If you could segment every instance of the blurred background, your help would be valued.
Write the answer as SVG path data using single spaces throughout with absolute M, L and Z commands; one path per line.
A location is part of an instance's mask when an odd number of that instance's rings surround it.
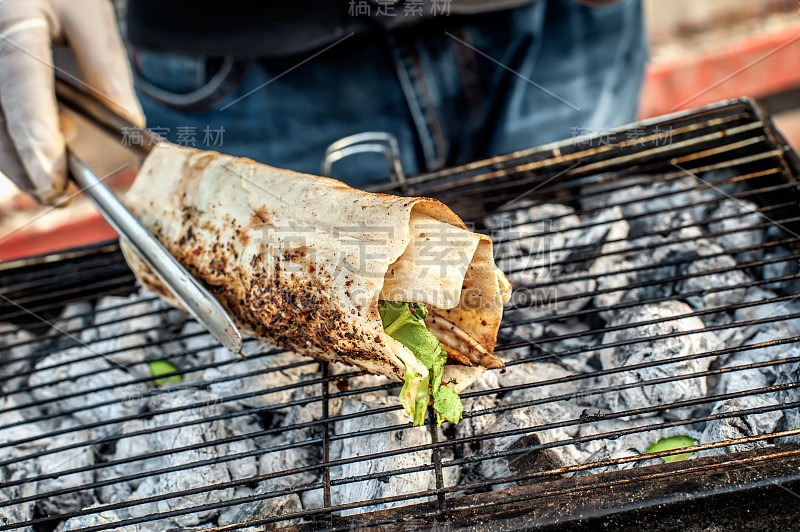
M 800 19 L 797 0 L 644 0 L 651 56 L 640 101 L 639 118 L 643 119 L 701 106 L 716 101 L 743 96 L 755 98 L 774 118 L 776 125 L 793 147 L 800 148 Z M 39 207 L 32 198 L 18 192 L 11 183 L 0 176 L 0 262 L 112 238 L 116 235 L 85 200 L 77 199 L 67 208 L 51 210 Z M 133 175 L 120 175 L 108 183 L 121 194 L 133 179 Z

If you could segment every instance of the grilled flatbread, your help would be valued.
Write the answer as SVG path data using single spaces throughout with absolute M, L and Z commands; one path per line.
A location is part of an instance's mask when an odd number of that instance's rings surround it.
M 433 199 L 400 197 L 359 191 L 335 180 L 269 167 L 251 160 L 162 143 L 148 156 L 126 198 L 127 206 L 195 277 L 214 294 L 246 334 L 321 360 L 346 363 L 399 380 L 405 379 L 408 350 L 384 333 L 378 300 L 415 302 L 431 310 L 424 323 L 439 320 L 437 326 L 449 330 L 453 340 L 441 340 L 454 356 L 448 359 L 443 380 L 457 392 L 469 385 L 487 368 L 504 366 L 493 353 L 504 302 L 510 298 L 510 285 L 493 260 L 491 238 L 469 231 L 459 217 L 443 204 Z M 123 241 L 124 256 L 142 284 L 177 307 L 177 301 Z M 459 344 L 463 336 L 480 345 Z

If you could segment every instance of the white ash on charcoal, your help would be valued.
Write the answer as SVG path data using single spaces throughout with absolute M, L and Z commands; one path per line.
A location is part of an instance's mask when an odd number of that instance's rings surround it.
M 566 422 L 565 426 L 547 429 L 537 429 L 533 435 L 484 440 L 483 452 L 491 452 L 512 446 L 525 447 L 531 446 L 534 439 L 541 443 L 566 442 L 551 448 L 535 450 L 522 456 L 507 459 L 517 471 L 536 472 L 535 468 L 556 467 L 581 463 L 588 455 L 574 445 L 566 443 L 578 434 L 578 426 L 570 421 L 579 419 L 582 412 L 593 403 L 592 397 L 586 394 L 585 380 L 574 380 L 549 384 L 535 384 L 550 381 L 558 381 L 574 375 L 572 371 L 554 363 L 532 362 L 514 366 L 512 370 L 498 376 L 501 388 L 523 386 L 519 389 L 501 392 L 500 405 L 507 406 L 534 403 L 522 408 L 515 408 L 496 414 L 497 422 L 486 433 L 491 433 L 500 430 L 519 430 L 539 425 Z M 487 467 L 502 469 L 504 464 L 486 463 Z
M 719 340 L 711 332 L 689 333 L 706 328 L 704 324 L 698 317 L 673 318 L 693 312 L 687 304 L 677 301 L 667 301 L 660 303 L 620 310 L 608 325 L 613 327 L 658 319 L 655 323 L 613 330 L 604 334 L 602 344 L 606 345 L 626 341 L 634 342 L 603 349 L 599 352 L 602 368 L 608 370 L 653 361 L 664 361 L 657 365 L 605 375 L 599 379 L 599 385 L 613 387 L 598 398 L 598 404 L 614 412 L 651 406 L 668 404 L 678 401 L 707 396 L 706 377 L 688 378 L 659 384 L 620 389 L 612 389 L 623 385 L 639 383 L 655 379 L 684 375 L 690 375 L 707 370 L 712 357 L 695 358 L 673 363 L 668 362 L 675 358 L 707 352 L 719 345 Z M 687 332 L 673 337 L 653 339 L 653 337 L 679 332 Z
M 95 463 L 94 454 L 91 444 L 92 436 L 89 431 L 79 429 L 47 438 L 46 450 L 51 451 L 78 442 L 87 442 L 87 444 L 76 448 L 50 453 L 36 458 L 37 465 L 40 472 L 50 474 L 67 470 L 87 468 Z M 53 496 L 37 501 L 37 506 L 44 515 L 54 515 L 79 510 L 94 503 L 94 496 L 92 492 L 86 490 Z M 94 472 L 91 470 L 40 480 L 36 489 L 39 495 L 62 489 L 83 486 L 94 481 Z M 66 416 L 61 419 L 61 424 L 58 429 L 76 428 L 78 424 L 71 418 Z
M 519 205 L 514 211 L 495 214 L 487 216 L 484 220 L 484 224 L 492 231 L 493 240 L 498 241 L 498 247 L 496 251 L 499 257 L 505 257 L 515 250 L 534 252 L 534 257 L 550 250 L 561 249 L 566 241 L 563 232 L 574 228 L 580 225 L 580 220 L 573 208 L 566 205 L 556 204 L 535 204 L 531 202 L 525 202 L 525 206 Z
M 761 267 L 761 278 L 766 279 L 774 279 L 783 278 L 782 280 L 762 286 L 767 289 L 772 290 L 784 295 L 800 293 L 800 265 L 797 259 L 787 249 L 780 247 L 767 249 L 763 256 L 763 260 L 768 262 Z
M 220 357 L 229 352 L 216 341 L 211 334 L 209 334 L 203 325 L 195 321 L 187 321 L 182 327 L 179 335 L 182 348 L 189 353 L 199 353 L 208 358 L 215 358 Z M 244 341 L 242 346 L 243 350 L 251 350 L 253 342 Z
M 610 221 L 605 243 L 598 250 L 597 256 L 587 272 L 596 279 L 596 289 L 599 291 L 618 288 L 625 285 L 628 281 L 624 274 L 609 275 L 608 273 L 622 270 L 627 268 L 621 266 L 627 257 L 620 253 L 629 247 L 626 239 L 630 230 L 629 224 L 623 218 L 622 211 L 617 205 L 602 212 L 607 212 Z M 593 298 L 594 307 L 601 307 L 614 304 L 620 300 L 624 292 L 616 291 L 611 291 L 606 293 L 598 294 Z
M 401 384 L 377 375 L 365 374 L 350 376 L 356 368 L 334 363 L 329 366 L 329 370 L 332 375 L 342 375 L 342 377 L 331 381 L 329 388 L 330 396 L 329 417 L 339 416 L 352 400 L 366 402 L 379 401 L 383 404 L 396 406 Z M 468 419 L 463 419 L 455 426 L 446 422 L 436 430 L 440 442 L 447 439 L 444 434 L 445 429 L 460 436 L 477 429 L 475 425 L 482 425 L 483 414 Z M 457 483 L 462 471 L 461 465 L 446 466 L 454 457 L 452 446 L 438 449 L 443 466 L 443 479 L 447 485 L 453 485 Z M 494 372 L 485 372 L 481 378 L 468 389 L 472 392 L 497 389 L 497 381 Z M 323 507 L 322 490 L 306 491 L 301 496 L 305 509 L 318 508 Z M 493 393 L 489 397 L 463 398 L 466 412 L 468 402 L 477 411 L 483 408 L 490 408 L 495 405 Z M 391 419 L 385 420 L 385 426 L 408 426 L 409 419 L 403 411 L 390 412 Z M 370 442 L 378 448 L 380 433 Z M 344 420 L 345 424 L 358 422 L 355 418 L 351 420 Z M 352 439 L 344 439 L 343 445 L 347 446 Z M 395 440 L 390 438 L 392 445 L 396 444 Z M 411 480 L 416 482 L 416 478 L 412 475 Z M 431 470 L 425 474 L 434 475 Z M 387 438 L 388 434 L 384 432 L 383 437 Z M 360 509 L 352 513 L 361 513 Z M 408 430 L 416 431 L 417 427 Z M 397 482 L 397 486 L 405 485 Z M 333 459 L 334 451 L 330 453 Z
M 30 501 L 6 506 L 0 508 L 0 526 L 24 522 L 34 519 L 35 501 Z M 0 504 L 36 495 L 38 488 L 37 482 L 26 482 L 12 487 L 0 488 Z M 22 468 L 11 466 L 0 467 L 0 483 L 12 482 L 28 478 L 35 472 Z M 32 527 L 28 526 L 18 529 L 24 532 L 32 532 Z
M 707 219 L 711 221 L 707 224 L 708 231 L 713 234 L 708 238 L 730 253 L 734 253 L 739 263 L 748 263 L 759 259 L 764 251 L 759 247 L 765 242 L 765 232 L 762 226 L 768 221 L 759 211 L 758 205 L 750 201 L 725 198 L 718 202 L 716 207 L 707 212 Z M 744 248 L 755 247 L 759 246 L 756 250 L 738 251 Z
M 203 384 L 206 380 L 230 375 L 230 362 L 244 361 L 247 356 L 256 355 L 267 350 L 268 346 L 262 349 L 260 342 L 248 341 L 243 342 L 241 355 L 232 353 L 220 345 L 218 341 L 206 331 L 205 327 L 195 321 L 186 321 L 175 334 L 176 340 L 165 345 L 165 358 L 182 372 L 180 379 L 182 384 Z M 207 368 L 196 371 L 191 370 L 211 364 L 215 365 L 222 364 L 220 368 Z M 218 390 L 211 391 L 220 395 Z M 210 372 L 207 379 L 206 371 Z M 229 391 L 232 386 L 228 384 Z
M 134 500 L 192 489 L 205 488 L 199 493 L 164 499 L 159 501 L 132 506 L 126 509 L 131 517 L 141 517 L 176 509 L 216 503 L 230 499 L 234 492 L 233 488 L 211 489 L 213 485 L 230 481 L 232 476 L 225 462 L 212 465 L 206 465 L 145 477 L 128 499 Z M 165 409 L 184 406 L 195 405 L 187 409 L 158 415 L 153 418 L 151 428 L 206 419 L 223 413 L 224 409 L 215 396 L 199 390 L 176 390 L 171 393 L 160 396 L 155 409 Z M 228 435 L 224 420 L 214 420 L 151 433 L 149 440 L 149 451 L 168 451 L 195 444 L 220 440 Z M 192 463 L 224 457 L 230 452 L 226 443 L 178 452 L 170 452 L 160 458 L 160 467 L 166 468 L 185 466 Z M 217 517 L 219 510 L 210 510 L 173 517 L 168 520 L 176 526 L 186 527 L 195 526 Z
M 150 435 L 127 436 L 133 433 L 148 429 L 150 425 L 148 420 L 134 419 L 121 423 L 118 430 L 115 434 L 119 434 L 120 439 L 115 441 L 113 453 L 106 457 L 106 461 L 124 461 L 123 463 L 101 468 L 96 471 L 97 481 L 115 480 L 144 471 L 152 471 L 158 469 L 162 463 L 160 458 L 153 458 L 146 460 L 134 458 L 148 453 L 153 450 L 150 446 Z M 135 489 L 141 484 L 142 478 L 102 486 L 98 490 L 98 497 L 101 502 L 112 504 L 127 500 Z M 132 458 L 134 461 L 125 461 Z
M 691 224 L 702 216 L 704 206 L 689 206 L 695 203 L 715 200 L 716 196 L 705 188 L 699 187 L 700 183 L 694 178 L 690 176 L 659 181 L 650 176 L 633 176 L 618 180 L 600 184 L 586 186 L 581 189 L 581 205 L 583 209 L 594 209 L 616 205 L 620 207 L 625 218 L 629 220 L 631 238 L 673 230 Z
M 345 439 L 336 439 L 331 446 L 331 458 L 335 460 L 356 458 L 355 461 L 331 468 L 331 480 L 342 480 L 346 482 L 334 484 L 331 489 L 332 503 L 336 505 L 363 501 L 365 505 L 342 511 L 342 516 L 385 509 L 406 505 L 408 501 L 368 504 L 376 499 L 429 491 L 437 488 L 433 469 L 401 474 L 394 473 L 399 470 L 431 465 L 432 461 L 432 450 L 425 450 L 363 460 L 358 458 L 373 454 L 431 444 L 431 435 L 427 426 L 408 428 L 408 415 L 400 409 L 386 413 L 358 416 L 334 422 L 334 434 L 349 436 Z M 370 393 L 343 401 L 341 415 L 347 415 L 396 405 L 396 398 Z M 449 475 L 444 479 L 446 485 L 452 485 L 459 473 L 457 468 L 451 467 L 444 470 Z M 352 434 L 393 426 L 399 428 L 358 436 Z M 353 478 L 373 474 L 379 477 L 352 483 Z M 412 502 L 424 502 L 432 497 L 423 497 L 410 500 Z
M 18 389 L 23 385 L 26 377 L 22 374 L 30 370 L 33 364 L 33 356 L 40 347 L 40 343 L 36 341 L 36 336 L 32 333 L 15 325 L 0 322 L 0 390 L 10 392 Z
M 775 385 L 794 385 L 794 387 L 787 388 L 780 390 L 775 394 L 780 405 L 789 405 L 800 401 L 800 362 L 784 365 L 779 367 L 778 375 L 775 381 Z M 778 431 L 786 431 L 800 429 L 800 405 L 795 404 L 790 407 L 782 410 L 783 414 L 777 428 Z M 777 439 L 778 443 L 795 443 L 800 442 L 800 434 L 785 436 Z
M 744 370 L 727 373 L 720 376 L 720 389 L 728 393 L 743 390 L 749 390 L 764 386 L 772 385 L 781 370 L 781 364 L 770 364 L 756 369 Z M 800 357 L 800 343 L 785 343 L 778 345 L 768 345 L 734 353 L 725 362 L 724 367 L 739 366 L 749 364 L 776 361 L 788 358 Z M 760 331 L 751 339 L 747 341 L 744 345 L 766 343 L 788 337 L 788 335 L 781 335 L 779 331 L 772 331 L 765 329 Z M 762 372 L 760 378 L 752 376 L 758 371 Z
M 743 410 L 767 407 L 772 409 L 765 412 L 748 414 L 711 420 L 707 424 L 700 438 L 700 444 L 707 444 L 771 433 L 775 431 L 783 415 L 782 411 L 778 409 L 779 403 L 772 395 L 755 395 L 734 398 L 716 403 L 711 414 L 735 413 Z M 765 439 L 699 451 L 697 456 L 709 456 L 754 449 L 767 446 Z
M 621 204 L 622 213 L 629 218 L 630 229 L 628 247 L 646 247 L 646 253 L 639 250 L 627 255 L 615 257 L 616 265 L 597 263 L 593 273 L 603 276 L 598 279 L 598 289 L 621 288 L 634 284 L 671 278 L 677 273 L 675 266 L 657 266 L 665 262 L 684 260 L 688 273 L 708 269 L 712 265 L 716 267 L 736 266 L 732 258 L 719 259 L 720 264 L 715 264 L 710 257 L 707 264 L 691 260 L 693 256 L 723 251 L 730 242 L 724 239 L 713 242 L 701 240 L 702 230 L 695 224 L 705 217 L 706 205 L 684 207 L 691 203 L 713 200 L 715 196 L 706 189 L 695 189 L 699 183 L 692 177 L 649 184 L 638 184 L 620 191 L 615 191 L 615 201 L 632 203 Z M 666 283 L 656 283 L 625 292 L 613 292 L 599 295 L 595 302 L 598 307 L 616 304 L 620 301 L 634 301 L 669 296 L 672 287 Z M 725 299 L 735 300 L 740 293 L 730 291 L 709 295 L 710 303 L 721 302 Z M 683 290 L 704 288 L 703 283 L 720 282 L 718 278 L 705 277 L 689 283 Z M 750 280 L 738 277 L 742 274 L 732 272 L 724 275 L 737 277 L 726 284 Z M 589 197 L 585 201 L 586 206 L 595 206 L 600 199 Z M 609 277 L 607 271 L 637 270 Z M 705 308 L 713 308 L 708 303 Z
M 510 361 L 528 358 L 535 349 L 532 349 L 531 345 L 536 343 L 544 334 L 544 321 L 516 324 L 501 330 L 498 334 L 498 338 L 505 344 L 526 344 L 521 346 L 509 349 L 498 349 L 497 353 L 504 361 Z M 507 314 L 513 314 L 516 320 L 522 314 L 517 311 L 511 311 Z
M 722 309 L 740 303 L 745 297 L 747 289 L 745 285 L 753 279 L 738 267 L 735 259 L 729 255 L 725 255 L 722 247 L 706 239 L 699 239 L 694 242 L 697 258 L 679 267 L 679 274 L 690 276 L 681 282 L 677 288 L 679 293 L 700 293 L 686 298 L 689 304 L 694 310 Z M 718 290 L 723 287 L 739 287 Z M 706 321 L 714 315 L 706 315 Z
M 641 197 L 641 187 L 649 186 L 653 181 L 653 176 L 640 175 L 617 177 L 610 174 L 596 176 L 594 179 L 589 179 L 579 190 L 579 194 L 581 209 L 595 211 L 613 207 L 624 201 L 624 197 L 619 195 L 631 190 L 638 190 Z
M 238 513 L 250 503 L 242 503 L 240 504 L 232 504 L 222 509 L 217 520 L 217 526 L 226 526 L 240 523 L 237 519 Z M 237 486 L 234 491 L 232 500 L 238 500 L 250 497 L 255 493 L 255 489 L 249 486 Z
M 53 323 L 58 327 L 50 330 L 47 334 L 63 340 L 63 346 L 68 347 L 74 345 L 74 339 L 70 338 L 66 333 L 78 336 L 88 327 L 92 325 L 93 317 L 94 313 L 92 304 L 86 301 L 79 301 L 69 303 L 62 308 L 59 318 Z
M 499 355 L 507 362 L 524 360 L 550 362 L 560 365 L 574 373 L 586 373 L 594 369 L 594 347 L 600 344 L 602 333 L 594 332 L 588 324 L 575 318 L 571 318 L 561 321 L 553 321 L 547 324 L 542 335 L 523 351 L 516 349 L 512 356 L 507 355 L 505 350 Z
M 81 340 L 90 346 L 93 351 L 105 355 L 109 360 L 122 365 L 130 365 L 130 371 L 140 376 L 150 375 L 147 365 L 142 361 L 164 359 L 164 352 L 159 345 L 160 341 L 168 339 L 169 325 L 182 322 L 185 318 L 185 314 L 168 306 L 159 299 L 143 299 L 145 293 L 135 293 L 127 297 L 111 296 L 103 296 L 95 306 L 92 326 L 85 329 L 81 335 Z
M 734 315 L 736 322 L 759 320 L 766 320 L 762 323 L 754 324 L 750 327 L 750 331 L 777 330 L 787 336 L 800 336 L 800 306 L 795 299 L 776 301 L 770 301 L 779 296 L 773 292 L 755 287 L 751 287 L 748 291 L 743 302 L 760 302 L 760 304 L 745 307 L 735 310 Z
M 492 238 L 497 241 L 495 252 L 497 264 L 507 275 L 513 286 L 530 286 L 553 278 L 552 267 L 565 259 L 569 255 L 567 231 L 580 226 L 580 219 L 574 215 L 574 209 L 565 205 L 553 204 L 543 204 L 530 207 L 524 216 L 525 223 L 506 225 L 502 215 L 493 215 L 486 218 L 485 223 L 492 231 Z
M 265 490 L 274 491 L 284 488 L 290 488 L 315 483 L 321 476 L 321 470 L 311 470 L 290 474 L 285 473 L 300 467 L 312 465 L 322 461 L 321 445 L 317 443 L 302 444 L 322 436 L 322 424 L 298 429 L 290 429 L 294 426 L 311 423 L 322 419 L 321 390 L 319 385 L 297 387 L 293 392 L 289 402 L 296 402 L 317 398 L 313 402 L 297 404 L 289 408 L 279 426 L 287 428 L 278 433 L 262 437 L 258 442 L 260 447 L 268 451 L 259 457 L 258 470 L 259 475 L 278 475 L 262 481 Z
M 492 238 L 496 241 L 495 254 L 499 268 L 508 273 L 508 277 L 512 284 L 529 284 L 550 276 L 550 265 L 561 261 L 569 254 L 564 248 L 568 247 L 567 231 L 580 225 L 580 218 L 574 215 L 575 210 L 565 205 L 553 204 L 543 204 L 529 207 L 513 224 L 502 218 L 505 214 L 487 216 L 483 223 L 491 230 Z
M 540 350 L 536 359 L 557 364 L 575 373 L 584 373 L 592 371 L 594 352 L 592 348 L 600 344 L 603 334 L 593 332 L 589 325 L 574 318 L 566 320 L 549 323 L 545 330 L 545 335 L 533 348 Z
M 578 418 L 584 409 L 594 404 L 593 396 L 586 394 L 589 390 L 586 379 L 571 380 L 549 384 L 542 384 L 548 381 L 557 381 L 576 376 L 573 372 L 555 363 L 543 362 L 529 362 L 514 366 L 512 370 L 498 376 L 502 398 L 501 405 L 511 405 L 530 402 L 535 402 L 534 409 L 546 423 L 555 423 Z M 569 426 L 543 431 L 549 442 L 576 436 L 577 426 Z M 505 388 L 521 385 L 520 389 L 501 391 Z
M 497 422 L 497 414 L 488 410 L 498 407 L 502 401 L 496 391 L 500 388 L 497 372 L 486 372 L 469 388 L 469 392 L 489 392 L 472 397 L 461 396 L 464 409 L 464 416 L 461 421 L 452 428 L 455 439 L 478 438 L 477 441 L 466 442 L 457 445 L 457 454 L 464 456 L 474 456 L 482 454 L 482 448 L 484 443 L 481 439 L 484 435 L 489 434 L 492 426 Z M 457 484 L 466 484 L 485 479 L 480 471 L 481 462 L 467 462 L 460 467 L 461 480 Z
M 204 363 L 215 365 L 197 373 L 201 382 L 209 382 L 210 391 L 220 397 L 229 397 L 251 393 L 253 396 L 241 398 L 235 401 L 244 408 L 254 408 L 278 406 L 288 402 L 299 381 L 311 375 L 319 375 L 319 363 L 308 358 L 289 351 L 279 351 L 274 346 L 260 342 L 245 342 L 242 355 L 232 353 L 223 348 L 218 348 L 202 354 Z M 241 374 L 241 378 L 223 380 L 219 382 L 212 381 Z M 198 326 L 193 323 L 192 327 Z
M 501 389 L 498 372 L 486 372 L 473 385 L 468 388 L 468 393 L 479 392 L 486 392 L 473 397 L 462 397 L 462 403 L 464 407 L 464 418 L 454 426 L 454 431 L 457 438 L 468 438 L 488 434 L 491 426 L 496 422 L 496 413 L 483 411 L 495 408 L 502 403 L 498 398 L 498 393 Z M 470 446 L 476 450 L 480 450 L 480 442 L 476 442 Z
M 748 287 L 741 303 L 758 303 L 736 309 L 733 313 L 733 321 L 736 326 L 720 331 L 719 335 L 725 342 L 727 347 L 734 347 L 742 345 L 755 343 L 752 338 L 759 333 L 763 332 L 773 335 L 773 339 L 800 336 L 800 318 L 782 316 L 800 315 L 800 306 L 794 300 L 772 301 L 779 296 L 775 292 L 757 287 Z M 750 324 L 756 320 L 762 320 L 762 323 Z M 774 356 L 780 356 L 776 352 Z
M 625 419 L 619 418 L 592 420 L 593 411 L 579 427 L 579 437 L 589 439 L 579 445 L 590 456 L 581 463 L 587 464 L 602 460 L 610 460 L 636 457 L 647 453 L 647 448 L 661 439 L 674 436 L 687 436 L 696 440 L 700 440 L 701 432 L 692 426 L 657 427 L 666 420 L 656 415 L 645 419 Z M 581 471 L 578 475 L 582 475 L 604 471 L 621 470 L 664 462 L 661 458 L 633 460 Z M 606 437 L 602 436 L 608 433 L 621 433 Z M 688 411 L 684 417 L 690 417 Z M 654 425 L 656 428 L 647 428 Z
M 114 419 L 135 414 L 143 409 L 142 401 L 137 400 L 148 388 L 144 383 L 129 384 L 134 378 L 129 372 L 127 367 L 98 354 L 95 350 L 83 346 L 79 346 L 54 353 L 40 360 L 28 380 L 32 397 L 38 401 L 48 401 L 40 407 L 44 413 L 73 413 L 75 419 L 84 424 L 95 423 L 99 420 L 108 421 L 107 425 L 94 430 L 98 436 L 116 429 Z M 97 403 L 108 403 L 93 408 Z
M 633 303 L 666 298 L 674 293 L 674 285 L 673 278 L 677 275 L 680 262 L 697 256 L 692 247 L 683 243 L 675 243 L 669 238 L 659 235 L 655 235 L 627 241 L 615 249 L 624 251 L 611 255 L 603 262 L 596 262 L 590 273 L 597 276 L 597 289 L 602 292 L 595 297 L 593 302 L 596 308 L 603 309 L 622 303 Z M 680 230 L 676 232 L 696 239 L 698 229 L 694 227 Z M 601 310 L 600 315 L 606 320 L 610 320 L 615 310 Z
M 751 349 L 736 352 L 725 357 L 722 368 L 730 368 L 751 364 L 782 360 L 787 358 L 800 357 L 800 343 L 792 342 L 770 345 L 774 341 L 800 336 L 800 318 L 778 320 L 727 330 L 726 346 L 731 347 L 743 347 L 754 345 Z M 784 370 L 786 364 L 773 364 L 751 369 L 739 370 L 723 373 L 719 377 L 716 393 L 731 393 L 759 388 L 772 385 L 780 372 Z M 800 308 L 792 301 L 783 301 L 742 308 L 735 311 L 734 320 L 738 322 L 762 319 L 771 319 L 783 315 L 800 312 Z M 750 288 L 745 299 L 749 301 L 765 301 L 776 296 L 773 292 L 756 288 Z
M 334 377 L 329 384 L 328 391 L 330 396 L 329 411 L 329 416 L 334 416 L 340 414 L 343 404 L 349 401 L 351 397 L 359 397 L 354 393 L 365 394 L 370 393 L 390 397 L 399 395 L 402 384 L 398 382 L 389 380 L 383 376 L 370 374 L 353 367 L 338 363 L 331 363 L 329 367 L 329 374 Z M 393 388 L 388 390 L 384 388 Z
M 550 449 L 538 448 L 539 445 L 549 442 L 541 430 L 532 429 L 523 433 L 499 437 L 487 437 L 481 443 L 481 455 L 495 453 L 508 452 L 505 456 L 481 460 L 478 470 L 484 479 L 498 480 L 491 488 L 497 490 L 515 486 L 517 482 L 509 481 L 516 474 L 532 474 L 549 471 L 565 465 L 561 456 Z M 490 428 L 489 434 L 527 429 L 543 424 L 541 417 L 535 407 L 529 407 L 507 410 L 497 415 L 496 421 Z M 512 473 L 512 464 L 519 470 Z
M 530 222 L 531 219 L 528 213 L 529 209 L 536 204 L 533 200 L 523 199 L 510 202 L 501 207 L 501 212 L 496 212 L 484 218 L 483 222 L 486 227 L 491 230 L 503 230 Z M 497 241 L 504 233 L 492 234 L 493 240 Z
M 95 526 L 107 525 L 117 523 L 122 520 L 118 513 L 114 510 L 106 510 L 96 513 L 73 517 L 68 520 L 61 523 L 56 527 L 56 532 L 69 532 Z M 116 526 L 112 529 L 118 532 L 140 532 L 140 525 L 124 525 L 122 526 Z
M 56 429 L 61 422 L 57 420 L 43 420 L 39 422 L 31 421 L 42 416 L 41 410 L 37 406 L 28 407 L 24 406 L 34 402 L 29 393 L 21 392 L 0 397 L 0 410 L 8 410 L 0 414 L 0 426 L 7 427 L 0 430 L 0 444 L 4 445 L 16 441 L 39 438 L 48 432 Z M 47 440 L 43 438 L 26 443 L 5 447 L 1 452 L 8 457 L 24 456 L 41 449 L 47 444 Z M 34 464 L 29 461 L 25 463 L 29 466 Z
M 256 449 L 256 439 L 249 437 L 226 443 L 227 449 L 226 456 L 248 454 L 248 456 L 226 462 L 231 476 L 232 480 L 240 480 L 255 477 L 258 473 L 258 456 L 253 456 Z M 240 416 L 223 421 L 227 435 L 232 436 L 247 435 L 255 433 L 261 428 L 256 419 L 246 416 Z M 234 409 L 225 407 L 225 410 L 233 412 Z
M 764 371 L 771 368 L 735 369 L 738 367 L 745 366 L 753 362 L 751 355 L 745 351 L 744 353 L 738 352 L 729 357 L 722 363 L 721 368 L 733 370 L 719 375 L 716 387 L 716 394 L 728 394 L 757 389 L 771 385 L 775 377 L 772 372 Z
M 258 499 L 240 506 L 238 511 L 233 517 L 231 522 L 237 524 L 276 518 L 304 511 L 299 497 L 295 492 L 281 495 Z M 246 532 L 256 532 L 266 530 L 271 530 L 300 524 L 303 520 L 299 518 L 290 518 L 274 522 L 262 523 L 252 526 L 236 529 Z M 265 495 L 273 492 L 267 488 L 260 488 L 254 491 L 253 496 Z
M 518 240 L 517 248 L 510 251 L 518 256 L 507 265 L 498 257 L 498 264 L 501 268 L 508 266 L 509 278 L 516 290 L 512 302 L 515 308 L 507 312 L 506 323 L 517 324 L 500 331 L 503 338 L 510 342 L 534 340 L 543 335 L 546 321 L 556 315 L 579 311 L 589 303 L 597 286 L 594 277 L 586 274 L 595 260 L 595 256 L 613 244 L 605 241 L 624 238 L 627 225 L 617 219 L 620 211 L 612 209 L 581 219 L 573 214 L 574 210 L 566 206 L 555 204 L 544 204 L 529 209 L 529 218 L 538 219 L 543 228 L 541 236 Z M 501 238 L 514 233 L 515 227 L 505 229 L 501 227 L 493 231 Z M 513 272 L 517 267 L 528 268 L 518 273 Z M 498 256 L 502 257 L 502 244 Z
M 501 338 L 508 343 L 512 343 L 536 341 L 544 336 L 548 322 L 555 316 L 581 310 L 590 301 L 595 288 L 595 280 L 571 282 L 567 278 L 566 282 L 558 281 L 525 293 L 512 299 L 519 304 L 515 309 L 507 312 L 509 323 L 514 324 L 500 331 Z M 521 358 L 528 354 L 531 350 L 519 349 L 513 358 Z
M 609 261 L 602 266 L 593 267 L 589 272 L 597 277 L 597 294 L 593 300 L 594 307 L 600 309 L 600 316 L 605 320 L 611 320 L 616 311 L 613 307 L 620 304 L 627 304 L 645 300 L 654 300 L 670 296 L 673 290 L 672 278 L 676 275 L 676 266 L 670 262 L 675 258 L 670 255 L 670 248 L 655 246 L 652 250 L 618 253 L 608 257 Z
M 253 478 L 260 474 L 268 474 L 281 471 L 272 470 L 276 463 L 280 463 L 284 470 L 315 462 L 322 459 L 307 449 L 289 449 L 271 452 L 275 446 L 296 443 L 291 437 L 300 431 L 291 431 L 269 436 L 256 436 L 229 442 L 211 449 L 220 457 L 228 457 L 244 453 L 249 456 L 235 460 L 227 460 L 218 466 L 227 467 L 230 473 L 230 479 L 238 481 Z M 240 513 L 255 512 L 262 516 L 272 504 L 279 504 L 282 496 L 275 499 L 269 499 L 260 503 L 247 503 L 227 506 L 221 511 L 218 521 L 220 526 L 236 523 Z M 239 416 L 222 421 L 227 436 L 255 434 L 261 430 L 259 423 L 249 416 Z M 303 480 L 299 474 L 292 477 L 281 477 L 262 482 L 258 492 L 265 493 L 292 486 L 293 482 L 299 482 Z M 220 412 L 234 412 L 242 407 L 233 402 L 220 402 L 214 408 Z M 232 499 L 253 495 L 253 488 L 241 485 L 236 487 Z M 302 417 L 302 410 L 291 412 L 281 425 L 291 424 L 290 415 Z M 258 448 L 265 449 L 267 453 L 253 453 Z M 207 435 L 209 440 L 218 439 L 216 434 Z M 152 467 L 165 467 L 163 462 Z M 271 460 L 266 456 L 278 456 Z M 303 409 L 300 405 L 292 409 Z M 213 412 L 207 415 L 217 415 Z
M 83 342 L 81 337 L 84 333 L 86 328 L 91 326 L 94 314 L 93 305 L 86 301 L 79 301 L 70 303 L 64 306 L 60 313 L 59 317 L 54 321 L 54 327 L 47 331 L 45 338 L 50 341 L 44 344 L 43 355 L 48 354 L 58 349 L 67 349 Z

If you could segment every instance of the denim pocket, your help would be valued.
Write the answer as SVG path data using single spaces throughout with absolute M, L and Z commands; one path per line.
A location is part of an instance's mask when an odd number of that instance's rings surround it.
M 143 51 L 136 51 L 133 62 L 137 88 L 145 95 L 163 105 L 185 111 L 196 110 L 203 107 L 206 102 L 213 101 L 220 97 L 234 67 L 234 60 L 228 57 L 213 62 L 202 56 L 191 56 Z
M 206 61 L 204 57 L 194 57 L 146 51 L 136 51 L 134 63 L 138 80 L 158 89 L 174 95 L 184 95 L 199 90 L 207 83 L 206 72 Z

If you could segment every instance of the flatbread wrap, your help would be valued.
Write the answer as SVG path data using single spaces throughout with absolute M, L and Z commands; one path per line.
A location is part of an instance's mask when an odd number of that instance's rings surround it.
M 164 245 L 222 303 L 245 334 L 321 360 L 345 363 L 404 382 L 400 400 L 416 424 L 422 424 L 428 404 L 433 404 L 439 418 L 457 422 L 461 415 L 459 393 L 489 368 L 504 368 L 503 362 L 493 354 L 504 303 L 512 290 L 503 273 L 494 264 L 491 238 L 469 231 L 459 217 L 443 204 L 433 199 L 402 197 L 359 191 L 336 180 L 277 169 L 250 160 L 166 144 L 158 145 L 146 159 L 124 202 Z M 176 307 L 180 304 L 123 240 L 123 255 L 142 284 Z

